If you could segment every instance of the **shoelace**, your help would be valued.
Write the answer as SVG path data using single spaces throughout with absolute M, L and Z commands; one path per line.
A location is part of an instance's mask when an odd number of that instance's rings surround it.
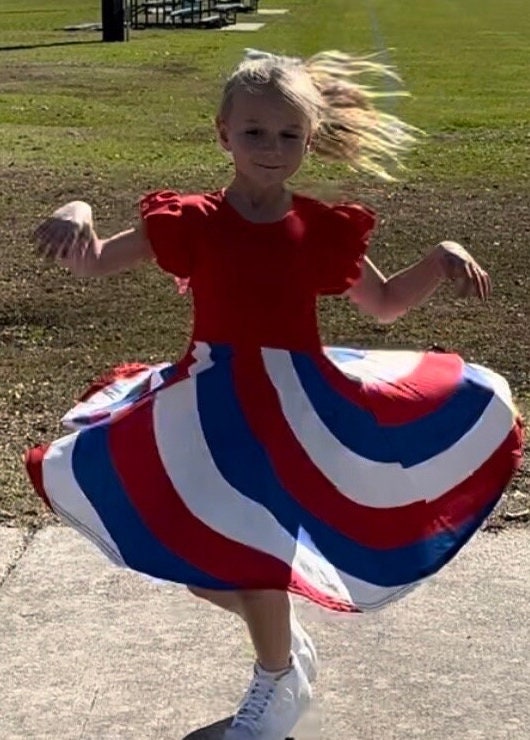
M 238 710 L 233 722 L 234 727 L 242 726 L 251 730 L 259 730 L 259 723 L 270 702 L 275 690 L 275 681 L 268 677 L 256 674 Z

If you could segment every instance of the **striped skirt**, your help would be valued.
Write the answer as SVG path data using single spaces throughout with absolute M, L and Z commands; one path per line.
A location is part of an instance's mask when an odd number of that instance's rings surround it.
M 179 364 L 123 366 L 95 384 L 63 418 L 66 436 L 27 451 L 26 466 L 36 491 L 59 517 L 97 545 L 114 563 L 158 579 L 213 589 L 281 589 L 297 593 L 328 609 L 354 612 L 378 608 L 400 597 L 445 565 L 471 537 L 495 506 L 521 461 L 522 426 L 505 379 L 482 366 L 467 364 L 455 354 L 325 348 L 321 353 L 308 354 L 268 348 L 241 349 L 197 342 Z

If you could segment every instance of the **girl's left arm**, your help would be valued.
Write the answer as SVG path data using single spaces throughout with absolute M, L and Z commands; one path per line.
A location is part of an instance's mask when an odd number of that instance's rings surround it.
M 382 323 L 390 323 L 430 298 L 445 278 L 454 281 L 457 295 L 461 297 L 476 296 L 484 301 L 489 297 L 491 290 L 491 282 L 489 276 L 463 247 L 455 242 L 445 241 L 439 244 L 426 256 L 414 264 L 386 278 L 368 258 L 364 258 L 361 279 L 345 292 L 350 299 L 363 312 L 373 315 Z

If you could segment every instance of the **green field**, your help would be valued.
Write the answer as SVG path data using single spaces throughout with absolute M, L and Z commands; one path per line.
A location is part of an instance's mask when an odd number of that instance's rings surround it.
M 0 9 L 0 233 L 3 259 L 0 274 L 0 424 L 4 432 L 0 469 L 0 521 L 41 522 L 43 510 L 29 493 L 19 457 L 26 445 L 57 433 L 56 421 L 80 388 L 108 365 L 126 360 L 170 359 L 178 356 L 188 338 L 190 305 L 176 297 L 169 280 L 152 268 L 104 281 L 77 281 L 56 268 L 41 264 L 34 256 L 27 237 L 40 218 L 66 200 L 82 197 L 93 204 L 98 227 L 103 235 L 133 223 L 137 198 L 148 188 L 167 186 L 185 191 L 221 186 L 230 178 L 230 164 L 216 146 L 212 123 L 222 79 L 249 46 L 301 56 L 332 48 L 364 53 L 380 51 L 384 60 L 397 66 L 411 97 L 386 105 L 429 135 L 409 158 L 405 180 L 392 186 L 359 181 L 340 166 L 326 167 L 312 157 L 294 183 L 309 193 L 358 198 L 376 207 L 381 218 L 372 253 L 385 270 L 398 269 L 440 239 L 452 237 L 469 246 L 492 274 L 496 294 L 487 308 L 459 301 L 443 290 L 427 305 L 393 326 L 376 326 L 338 301 L 322 301 L 321 322 L 325 341 L 374 346 L 407 346 L 423 348 L 437 342 L 506 373 L 523 407 L 530 396 L 530 332 L 525 324 L 530 290 L 530 261 L 526 242 L 529 230 L 529 133 L 528 78 L 530 19 L 526 0 L 261 0 L 260 8 L 287 7 L 288 15 L 242 18 L 266 23 L 257 33 L 180 30 L 133 31 L 129 43 L 102 44 L 99 32 L 65 32 L 64 26 L 98 20 L 100 3 L 77 0 L 3 0 Z M 519 478 L 495 522 L 505 524 L 507 515 L 529 506 L 527 470 Z
M 0 16 L 0 45 L 2 56 L 0 112 L 2 161 L 16 164 L 38 163 L 103 169 L 148 170 L 164 177 L 171 157 L 173 169 L 183 167 L 183 176 L 196 183 L 223 172 L 223 161 L 212 140 L 211 120 L 223 76 L 240 57 L 245 44 L 304 56 L 329 47 L 363 52 L 384 51 L 384 59 L 396 65 L 413 97 L 399 108 L 404 117 L 427 131 L 431 139 L 411 161 L 411 178 L 431 181 L 478 178 L 493 182 L 528 179 L 528 40 L 530 36 L 530 17 L 525 0 L 360 0 L 330 0 L 315 2 L 288 0 L 279 4 L 291 11 L 287 16 L 267 17 L 264 29 L 252 34 L 209 31 L 135 31 L 129 44 L 99 44 L 99 32 L 71 34 L 60 30 L 65 26 L 98 19 L 99 2 L 3 0 Z M 264 0 L 261 7 L 277 4 Z

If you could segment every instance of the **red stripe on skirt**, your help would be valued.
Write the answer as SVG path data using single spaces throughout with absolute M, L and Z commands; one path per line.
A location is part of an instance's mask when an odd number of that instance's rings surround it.
M 383 508 L 374 508 L 354 502 L 343 495 L 312 461 L 297 439 L 283 413 L 276 390 L 267 374 L 261 356 L 237 353 L 233 362 L 236 390 L 246 418 L 255 436 L 265 448 L 281 484 L 305 510 L 344 536 L 363 546 L 379 549 L 399 548 L 433 537 L 444 531 L 456 529 L 498 498 L 514 472 L 514 456 L 520 448 L 520 436 L 517 426 L 510 432 L 499 447 L 482 466 L 464 481 L 432 502 L 421 501 L 404 506 Z
M 399 378 L 394 381 L 366 382 L 350 378 L 324 355 L 315 356 L 314 361 L 323 376 L 334 390 L 356 406 L 369 410 L 381 425 L 400 425 L 412 422 L 433 413 L 444 405 L 456 391 L 461 380 L 464 366 L 463 360 L 456 354 L 424 353 L 422 359 L 410 374 Z
M 43 480 L 43 459 L 50 445 L 46 444 L 32 448 L 26 451 L 24 458 L 25 465 L 32 484 L 36 492 L 49 509 L 54 510 L 51 502 L 46 493 Z
M 291 568 L 276 558 L 228 538 L 213 530 L 190 511 L 171 482 L 160 458 L 154 433 L 153 404 L 149 402 L 141 404 L 117 423 L 110 423 L 109 446 L 114 465 L 129 498 L 147 528 L 168 549 L 209 575 L 236 587 L 255 588 L 287 588 L 291 579 Z M 142 454 L 134 454 L 135 449 Z M 180 444 L 176 437 L 175 444 Z

